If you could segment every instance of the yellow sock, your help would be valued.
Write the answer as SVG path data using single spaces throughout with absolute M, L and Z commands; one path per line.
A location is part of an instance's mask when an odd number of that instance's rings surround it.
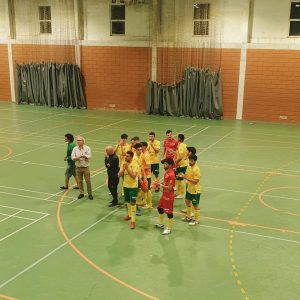
M 128 203 L 127 204 L 128 215 L 131 217 L 131 205 L 132 204 Z
M 182 181 L 179 181 L 178 187 L 179 191 L 178 194 L 184 196 L 185 194 L 185 184 L 183 180 L 181 180 Z
M 152 198 L 152 194 L 151 190 L 148 190 L 147 193 L 147 204 L 150 205 L 148 206 L 152 208 L 153 207 Z
M 194 216 L 195 220 L 199 222 L 200 220 L 200 209 L 194 208 Z
M 192 206 L 187 206 L 187 217 L 190 218 L 191 218 L 192 208 Z
M 141 189 L 139 189 L 136 199 L 136 203 L 139 205 L 142 205 L 143 201 L 143 193 Z
M 134 222 L 135 222 L 136 216 L 136 204 L 133 204 L 132 202 L 131 207 L 131 221 Z
M 178 194 L 179 186 L 179 182 L 177 179 L 175 182 L 175 188 L 176 194 Z
M 167 226 L 170 230 L 172 228 L 173 222 L 173 218 L 168 218 Z
M 164 218 L 164 214 L 159 214 L 159 224 L 161 224 L 162 226 Z

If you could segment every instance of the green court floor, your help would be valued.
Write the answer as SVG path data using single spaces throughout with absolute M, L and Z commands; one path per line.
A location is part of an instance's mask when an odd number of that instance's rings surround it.
M 300 126 L 240 121 L 215 121 L 104 111 L 63 109 L 29 106 L 0 102 L 0 167 L 0 299 L 44 300 L 155 299 L 177 300 L 181 299 L 226 300 L 250 299 L 257 300 L 300 300 Z M 172 234 L 165 237 L 153 226 L 157 220 L 157 209 L 143 211 L 143 215 L 137 219 L 136 230 L 129 230 L 129 224 L 122 219 L 126 212 L 124 207 L 108 208 L 110 197 L 106 185 L 106 173 L 103 154 L 105 145 L 115 145 L 123 132 L 131 136 L 137 135 L 146 140 L 150 131 L 155 131 L 161 141 L 167 129 L 172 129 L 174 133 L 185 133 L 187 145 L 196 147 L 203 178 L 203 193 L 201 199 L 201 222 L 199 226 L 192 227 L 183 222 L 180 210 L 185 207 L 182 198 L 175 201 L 176 212 Z M 83 199 L 77 200 L 78 191 L 72 189 L 66 192 L 60 191 L 59 186 L 64 184 L 65 152 L 64 133 L 83 134 L 92 150 L 92 185 L 94 192 L 94 200 Z M 156 204 L 160 195 L 156 193 L 153 198 Z

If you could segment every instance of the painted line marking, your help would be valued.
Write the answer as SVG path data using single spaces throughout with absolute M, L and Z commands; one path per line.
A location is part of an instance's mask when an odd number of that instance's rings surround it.
M 34 267 L 65 246 L 68 245 L 68 242 L 65 242 L 63 243 L 54 249 L 44 256 L 37 260 L 33 263 L 12 277 L 4 282 L 0 285 L 0 289 L 2 288 L 19 277 L 23 274 L 30 270 Z M 86 232 L 87 231 L 92 228 L 96 225 L 104 220 L 116 211 L 117 209 L 110 212 L 106 215 L 97 221 L 80 232 L 70 239 L 70 241 L 72 241 L 76 239 Z
M 48 216 L 49 215 L 45 215 L 40 218 L 30 223 L 15 231 L 4 237 L 0 239 L 0 243 L 1 242 L 6 239 L 12 236 L 28 227 L 39 221 Z

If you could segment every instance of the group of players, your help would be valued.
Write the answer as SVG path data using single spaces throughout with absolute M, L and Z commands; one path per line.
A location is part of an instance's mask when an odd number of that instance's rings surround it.
M 166 130 L 166 137 L 163 142 L 163 149 L 162 160 L 160 160 L 161 143 L 156 139 L 154 131 L 149 133 L 149 138 L 147 142 L 140 142 L 139 136 L 132 138 L 130 144 L 127 143 L 128 138 L 128 134 L 122 134 L 119 143 L 114 147 L 110 146 L 106 147 L 105 164 L 108 175 L 108 187 L 113 198 L 109 206 L 112 207 L 118 204 L 118 188 L 120 177 L 122 181 L 121 190 L 127 205 L 128 214 L 124 218 L 124 220 L 130 221 L 130 228 L 134 230 L 136 222 L 136 215 L 140 215 L 140 207 L 147 209 L 153 209 L 152 196 L 152 190 L 157 192 L 162 188 L 162 194 L 158 203 L 157 208 L 159 215 L 159 221 L 155 226 L 160 229 L 164 229 L 162 234 L 166 235 L 171 233 L 173 218 L 173 210 L 174 198 L 185 198 L 186 209 L 184 211 L 186 216 L 182 219 L 192 225 L 199 225 L 200 215 L 199 203 L 201 194 L 201 173 L 197 161 L 196 151 L 195 147 L 188 147 L 184 142 L 185 136 L 179 133 L 177 139 L 173 138 L 171 130 Z M 84 198 L 83 178 L 85 179 L 88 193 L 88 199 L 93 200 L 92 190 L 90 176 L 90 166 L 91 151 L 82 136 L 76 136 L 77 147 L 74 142 L 74 138 L 72 134 L 65 134 L 65 140 L 68 144 L 67 149 L 67 154 L 64 159 L 68 165 L 65 174 L 65 185 L 59 188 L 68 190 L 70 177 L 74 176 L 77 184 L 75 188 L 79 189 L 78 199 Z M 162 181 L 159 177 L 159 165 L 160 161 L 163 165 L 165 171 Z M 165 227 L 163 222 L 165 213 L 168 217 L 167 226 Z M 154 175 L 154 180 L 151 185 L 151 179 L 153 173 Z
M 127 142 L 128 138 L 128 134 L 122 134 L 119 143 L 114 147 L 110 146 L 106 148 L 105 167 L 106 165 L 108 176 L 108 186 L 113 198 L 109 206 L 112 207 L 118 204 L 118 188 L 119 178 L 123 182 L 120 184 L 124 199 L 127 205 L 127 214 L 123 219 L 130 222 L 130 229 L 134 229 L 136 224 L 136 215 L 140 215 L 140 207 L 147 209 L 153 209 L 152 196 L 152 190 L 157 192 L 161 190 L 163 191 L 158 203 L 157 208 L 159 215 L 159 222 L 154 226 L 163 230 L 162 234 L 167 235 L 171 233 L 173 220 L 173 206 L 175 198 L 184 198 L 186 206 L 184 222 L 185 221 L 192 226 L 199 224 L 200 216 L 200 211 L 199 204 L 201 193 L 201 173 L 197 161 L 196 151 L 195 147 L 188 147 L 184 142 L 185 138 L 183 134 L 178 134 L 177 140 L 173 137 L 172 130 L 166 130 L 166 137 L 163 142 L 163 146 L 162 161 L 160 158 L 161 142 L 156 139 L 154 131 L 149 133 L 149 138 L 147 142 L 141 142 L 139 137 L 132 138 L 130 144 Z M 159 177 L 159 165 L 160 161 L 163 165 L 165 171 L 162 181 Z M 167 214 L 167 223 L 165 227 L 164 223 L 164 215 Z M 151 179 L 153 173 L 154 179 L 151 185 Z

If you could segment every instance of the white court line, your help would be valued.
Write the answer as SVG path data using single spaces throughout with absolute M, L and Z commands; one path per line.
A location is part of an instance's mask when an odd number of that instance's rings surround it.
M 41 121 L 48 119 L 55 118 L 53 117 L 59 116 L 66 115 L 66 113 L 63 113 L 59 114 L 55 114 L 55 115 L 53 114 L 49 116 L 39 119 L 27 121 L 22 123 L 22 122 L 15 125 L 5 127 L 1 128 L 1 131 L 6 128 L 11 129 L 9 128 L 16 127 L 17 127 L 21 125 L 25 125 L 36 122 Z
M 7 161 L 11 162 L 15 162 L 25 164 L 35 165 L 48 167 L 57 168 L 64 169 L 67 167 L 58 166 L 54 165 L 50 165 L 46 164 L 36 163 L 29 161 L 26 162 L 17 160 L 10 159 Z
M 79 134 L 81 135 L 85 135 L 85 134 L 93 132 L 107 127 L 112 126 L 116 124 L 128 121 L 128 119 L 123 119 L 125 120 L 121 120 L 116 122 L 101 126 L 92 130 L 81 133 Z
M 8 208 L 11 209 L 20 210 L 28 212 L 40 214 L 45 215 L 50 215 L 47 213 L 37 211 L 29 210 L 21 208 L 14 207 L 2 205 L 0 205 L 0 207 Z
M 205 189 L 210 189 L 219 190 L 227 192 L 240 193 L 242 194 L 253 195 L 259 196 L 260 193 L 256 193 L 243 191 L 229 189 L 219 188 L 215 187 L 205 186 Z M 264 197 L 278 198 L 292 200 L 296 201 L 300 201 L 300 199 L 298 198 L 289 197 L 273 195 L 264 195 Z
M 197 135 L 202 132 L 203 132 L 209 128 L 209 126 L 205 127 L 204 129 L 200 130 L 194 134 L 185 139 L 185 141 L 188 140 L 196 135 Z
M 6 215 L 7 217 L 3 219 L 0 220 L 0 222 L 2 222 L 13 217 L 22 212 L 22 210 L 20 210 L 15 213 L 11 215 L 5 214 L 0 213 L 2 215 Z
M 68 244 L 68 242 L 64 242 L 64 243 L 57 247 L 47 254 L 30 265 L 0 285 L 0 289 L 2 288 L 19 277 L 26 272 L 30 270 L 41 262 L 43 261 L 56 252 Z M 116 209 L 110 212 L 106 215 L 100 219 L 83 230 L 69 240 L 70 241 L 72 241 L 76 239 L 93 227 L 107 218 L 119 209 L 120 208 L 116 208 Z
M 45 215 L 38 219 L 33 221 L 33 222 L 30 223 L 17 230 L 6 236 L 0 239 L 0 243 L 1 242 L 6 239 L 21 231 L 35 223 L 39 221 L 48 216 L 48 215 L 49 214 Z
M 29 150 L 25 152 L 21 153 L 11 156 L 8 157 L 4 159 L 0 159 L 0 161 L 3 161 L 8 160 L 14 157 L 16 157 L 32 152 L 48 147 L 52 145 L 53 144 L 48 144 L 50 145 L 46 145 L 33 149 Z
M 272 239 L 281 241 L 293 243 L 300 244 L 300 241 L 298 240 L 287 239 L 275 237 L 267 235 L 257 234 L 244 231 L 236 230 L 234 231 L 237 233 L 248 235 L 255 236 L 268 239 Z M 231 229 L 224 228 L 208 225 L 204 225 L 202 224 L 198 226 L 200 227 L 198 228 L 205 227 L 220 230 L 231 232 L 233 230 Z
M 33 199 L 46 201 L 51 202 L 57 203 L 57 201 L 53 200 L 46 200 L 43 198 L 33 196 L 29 196 L 17 194 L 13 193 L 5 192 L 0 191 L 0 194 L 4 194 L 9 195 L 16 196 L 20 197 Z M 69 203 L 66 202 L 61 202 L 67 204 Z
M 17 216 L 16 214 L 23 212 L 21 211 L 18 212 L 12 215 L 1 213 L 0 214 L 0 215 L 7 216 L 9 217 L 5 219 L 7 219 L 13 217 L 13 218 L 17 218 L 31 221 L 35 221 L 37 219 L 35 219 L 24 217 Z M 0 221 L 1 223 L 3 220 Z
M 207 147 L 205 149 L 198 153 L 201 154 L 211 148 L 218 143 L 233 133 L 235 131 L 230 131 L 230 132 L 218 140 L 214 143 Z
M 9 189 L 15 190 L 24 191 L 32 193 L 42 194 L 50 196 L 48 195 L 55 195 L 51 193 L 37 191 L 33 190 L 26 189 L 13 187 L 5 186 L 0 186 L 0 188 Z M 67 196 L 64 198 L 69 198 L 73 199 L 73 197 Z
M 280 169 L 273 167 L 275 168 L 264 167 L 252 165 L 238 164 L 230 163 L 219 161 L 210 161 L 204 160 L 201 162 L 206 163 L 210 163 L 215 164 L 232 166 L 239 167 L 247 167 L 260 169 L 265 170 L 275 171 L 273 170 L 280 171 L 289 172 L 300 173 L 300 171 L 287 169 Z

